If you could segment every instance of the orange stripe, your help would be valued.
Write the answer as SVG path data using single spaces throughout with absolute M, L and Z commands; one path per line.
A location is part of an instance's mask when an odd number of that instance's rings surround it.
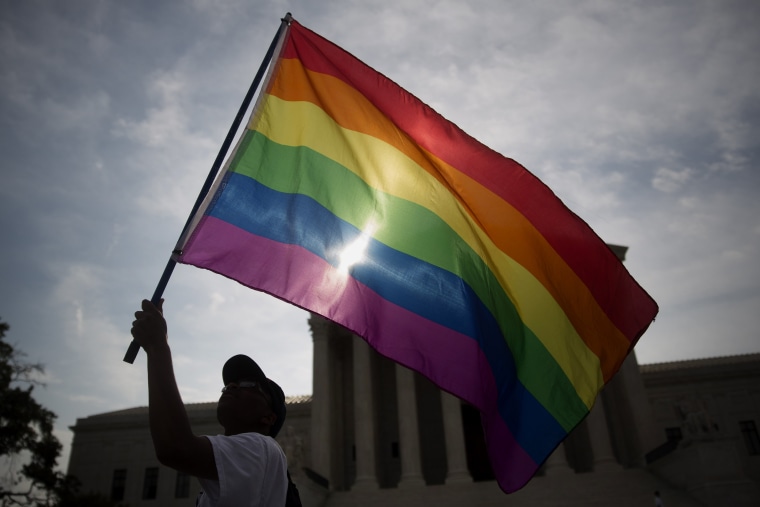
M 494 244 L 535 276 L 563 309 L 578 333 L 586 344 L 599 358 L 605 383 L 616 372 L 630 347 L 630 343 L 620 330 L 613 324 L 585 285 L 528 220 L 508 203 L 489 190 L 432 154 L 427 152 L 401 132 L 361 94 L 344 82 L 331 76 L 310 71 L 304 68 L 298 59 L 284 59 L 277 63 L 281 67 L 267 92 L 284 100 L 311 102 L 323 109 L 342 127 L 370 135 L 390 144 L 413 160 L 451 191 L 492 239 Z M 531 240 L 513 241 L 515 237 L 529 238 Z M 584 319 L 583 315 L 590 315 L 590 319 Z

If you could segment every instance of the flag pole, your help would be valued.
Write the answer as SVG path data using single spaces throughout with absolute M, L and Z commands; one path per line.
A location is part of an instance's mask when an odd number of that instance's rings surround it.
M 208 175 L 184 226 L 177 245 L 173 251 L 153 294 L 151 301 L 154 305 L 158 305 L 180 255 L 179 243 L 184 237 L 194 217 L 206 196 L 210 190 L 245 114 L 265 72 L 272 58 L 275 49 L 282 35 L 293 18 L 289 12 L 281 20 L 281 24 L 267 51 L 265 56 L 243 101 Z M 133 364 L 140 348 L 139 344 L 133 339 L 123 359 L 127 363 Z

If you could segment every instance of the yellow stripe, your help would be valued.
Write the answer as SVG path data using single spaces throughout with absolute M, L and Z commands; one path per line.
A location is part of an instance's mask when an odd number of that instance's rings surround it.
M 628 353 L 629 341 L 608 317 L 583 282 L 521 213 L 494 193 L 448 164 L 422 149 L 401 132 L 370 102 L 353 88 L 335 77 L 306 70 L 298 60 L 285 59 L 279 62 L 279 72 L 270 85 L 271 94 L 289 101 L 308 101 L 320 107 L 341 126 L 349 130 L 356 130 L 385 141 L 407 155 L 451 192 L 456 197 L 495 245 L 536 277 L 559 305 L 587 346 L 599 359 L 605 382 L 617 371 L 620 359 Z M 513 241 L 516 235 L 522 235 L 521 231 L 532 231 L 531 241 Z M 499 214 L 491 213 L 495 208 L 500 210 Z
M 317 106 L 309 102 L 289 102 L 270 95 L 266 99 L 260 112 L 257 130 L 273 141 L 287 146 L 305 146 L 335 161 L 355 173 L 373 188 L 421 205 L 440 217 L 490 266 L 499 282 L 515 305 L 524 323 L 535 333 L 563 370 L 587 407 L 591 408 L 595 396 L 604 381 L 597 356 L 588 348 L 553 297 L 531 273 L 493 244 L 449 190 L 405 154 L 394 147 L 372 136 L 342 128 Z M 373 236 L 383 242 L 382 222 Z M 535 229 L 522 233 L 536 234 Z M 493 210 L 495 216 L 499 216 L 499 210 Z M 365 224 L 353 224 L 360 227 Z

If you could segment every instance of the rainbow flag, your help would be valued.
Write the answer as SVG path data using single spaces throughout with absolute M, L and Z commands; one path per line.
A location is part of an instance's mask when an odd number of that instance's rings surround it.
M 609 381 L 657 313 L 657 305 L 634 280 L 606 244 L 546 186 L 522 166 L 479 143 L 394 82 L 293 20 L 280 45 L 249 123 L 223 173 L 198 214 L 183 246 L 179 262 L 209 269 L 332 320 L 364 338 L 377 352 L 417 371 L 480 410 L 491 463 L 500 486 L 506 493 L 519 489 L 590 410 L 600 389 Z

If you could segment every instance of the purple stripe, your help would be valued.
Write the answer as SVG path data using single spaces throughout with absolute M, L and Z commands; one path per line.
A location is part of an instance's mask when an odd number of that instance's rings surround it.
M 481 417 L 488 451 L 495 477 L 501 489 L 508 494 L 520 489 L 532 478 L 540 465 L 533 460 L 516 441 L 504 420 L 499 415 L 497 411 L 490 414 L 481 413 Z
M 341 324 L 367 340 L 379 353 L 421 373 L 444 389 L 478 407 L 482 413 L 493 465 L 501 485 L 520 487 L 531 477 L 537 465 L 519 445 L 498 412 L 495 381 L 487 360 L 475 340 L 434 323 L 389 302 L 349 276 L 343 276 L 321 258 L 298 246 L 280 243 L 252 235 L 226 222 L 207 216 L 201 220 L 179 261 L 222 274 L 256 290 L 260 290 Z M 224 252 L 255 252 L 255 257 L 244 258 Z M 461 364 L 477 364 L 477 368 L 462 368 Z M 383 329 L 383 340 L 379 336 L 379 329 Z M 393 339 L 403 336 L 403 340 Z
M 344 276 L 322 259 L 299 246 L 280 243 L 252 234 L 213 217 L 206 216 L 198 226 L 180 261 L 216 272 L 252 288 L 263 291 L 341 324 L 363 337 L 379 352 L 415 370 L 428 373 L 434 361 L 438 373 L 430 372 L 431 380 L 483 410 L 490 406 L 496 411 L 496 385 L 487 360 L 474 339 L 423 318 L 382 298 L 378 294 L 349 276 Z M 256 252 L 254 259 L 227 253 L 240 251 Z M 477 368 L 461 368 L 461 364 L 478 364 Z M 404 336 L 403 340 L 390 338 Z M 384 331 L 381 339 L 379 329 Z
M 537 465 L 519 445 L 498 413 L 496 384 L 488 362 L 476 341 L 465 335 L 434 323 L 388 301 L 351 277 L 342 275 L 321 258 L 298 246 L 280 243 L 254 235 L 216 218 L 205 215 L 196 229 L 179 261 L 213 271 L 335 321 L 363 337 L 381 354 L 423 374 L 440 387 L 467 401 L 481 410 L 492 464 L 501 486 L 519 488 L 531 477 Z M 255 257 L 246 258 L 233 252 L 255 252 Z M 479 366 L 462 368 L 462 364 Z M 404 336 L 403 340 L 393 338 Z

